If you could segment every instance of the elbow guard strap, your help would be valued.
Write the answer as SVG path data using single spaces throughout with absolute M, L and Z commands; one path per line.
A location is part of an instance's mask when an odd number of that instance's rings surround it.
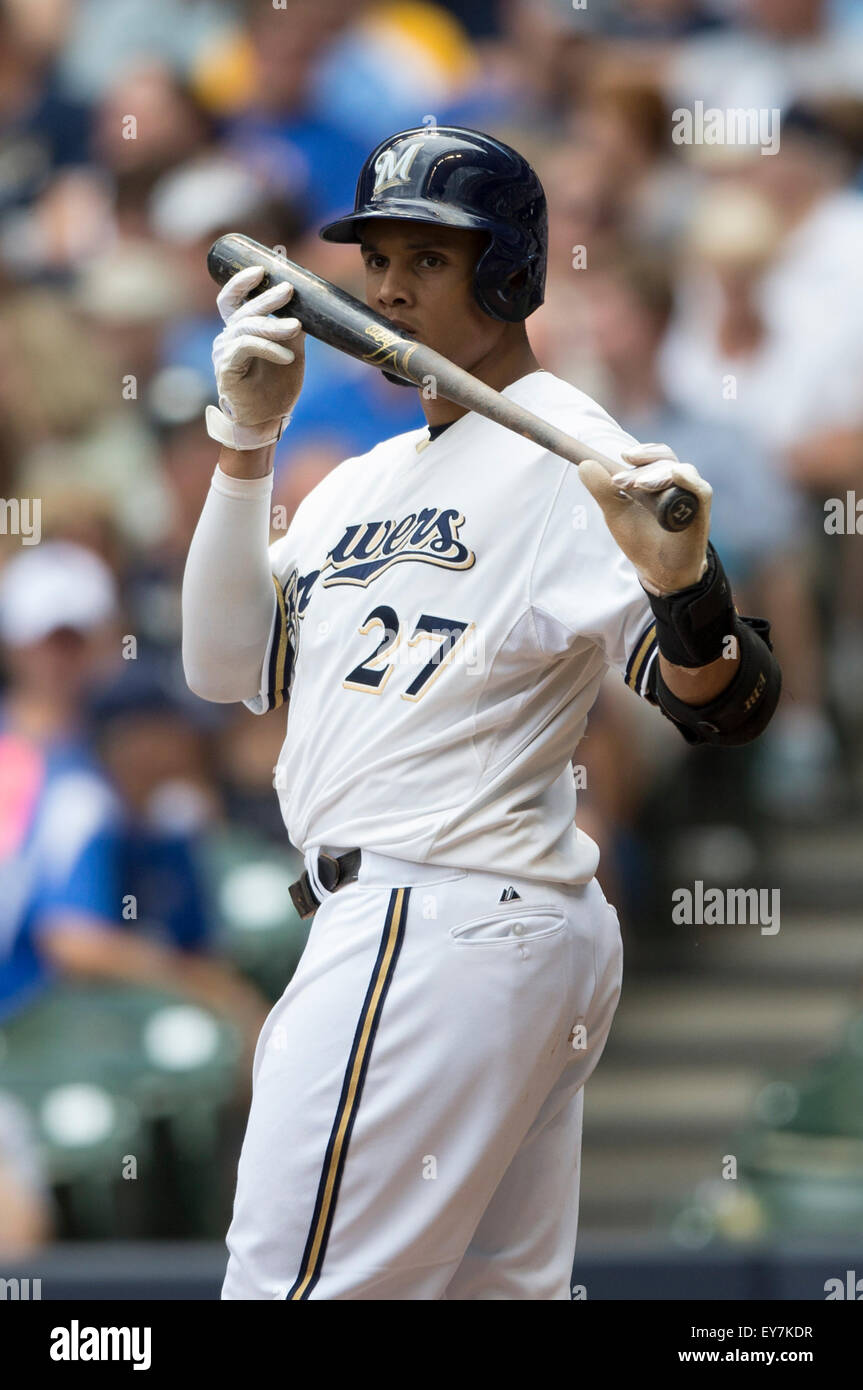
M 772 652 L 769 621 L 761 618 L 742 618 L 734 614 L 733 633 L 739 643 L 740 665 L 730 685 L 706 706 L 692 706 L 681 700 L 669 690 L 662 677 L 658 660 L 653 663 L 650 674 L 651 693 L 662 711 L 679 729 L 688 742 L 730 746 L 744 744 L 758 736 L 768 724 L 777 706 L 781 690 L 781 670 Z
M 658 649 L 668 662 L 684 668 L 698 668 L 709 664 L 724 655 L 726 641 L 735 631 L 735 611 L 730 585 L 721 562 L 712 544 L 707 542 L 707 570 L 696 584 L 664 596 L 647 593 L 655 621 Z

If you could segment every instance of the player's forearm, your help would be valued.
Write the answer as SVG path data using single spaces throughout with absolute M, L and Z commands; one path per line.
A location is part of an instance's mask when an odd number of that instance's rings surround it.
M 670 691 L 679 699 L 692 706 L 702 706 L 714 699 L 730 684 L 740 667 L 740 654 L 728 658 L 722 657 L 701 667 L 690 668 L 674 665 L 660 653 L 658 658 L 663 679 Z
M 649 595 L 659 647 L 658 663 L 650 669 L 657 703 L 690 740 L 731 745 L 749 742 L 764 730 L 777 705 L 781 691 L 781 672 L 772 651 L 769 622 L 759 618 L 742 618 L 735 608 L 731 588 L 715 549 L 708 543 L 707 568 L 699 583 L 666 595 Z
M 224 703 L 252 698 L 257 692 L 276 601 L 268 554 L 272 484 L 272 448 L 239 452 L 224 448 L 190 546 L 184 574 L 182 599 L 184 672 L 190 689 L 209 701 Z
M 255 450 L 237 450 L 223 446 L 219 455 L 218 466 L 227 475 L 241 479 L 251 479 L 264 477 L 272 472 L 275 445 L 271 444 Z

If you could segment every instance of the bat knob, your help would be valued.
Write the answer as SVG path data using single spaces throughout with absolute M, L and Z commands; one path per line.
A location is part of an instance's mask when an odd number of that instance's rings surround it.
M 656 513 L 659 524 L 668 532 L 680 532 L 688 528 L 695 518 L 699 509 L 699 502 L 697 496 L 685 489 L 675 486 L 662 493 Z

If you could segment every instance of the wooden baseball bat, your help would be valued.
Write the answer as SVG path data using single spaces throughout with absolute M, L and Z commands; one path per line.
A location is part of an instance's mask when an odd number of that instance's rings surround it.
M 210 276 L 221 285 L 250 265 L 264 265 L 266 275 L 250 294 L 252 298 L 271 286 L 289 280 L 294 288 L 290 303 L 277 314 L 298 317 L 306 333 L 354 357 L 423 387 L 431 376 L 439 395 L 510 429 L 576 465 L 587 459 L 595 459 L 614 474 L 625 466 L 581 442 L 497 392 L 432 349 L 401 334 L 391 323 L 354 297 L 292 261 L 239 233 L 220 236 L 208 253 L 207 263 Z M 658 493 L 633 493 L 633 499 L 652 512 L 664 530 L 675 532 L 688 528 L 698 512 L 699 500 L 687 489 L 673 486 Z

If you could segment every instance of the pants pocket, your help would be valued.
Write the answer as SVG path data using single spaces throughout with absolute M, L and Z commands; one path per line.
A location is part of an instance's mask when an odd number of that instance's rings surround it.
M 530 941 L 556 934 L 565 928 L 567 919 L 563 911 L 556 904 L 527 906 L 515 904 L 506 910 L 462 923 L 450 929 L 450 937 L 461 946 L 478 946 Z

